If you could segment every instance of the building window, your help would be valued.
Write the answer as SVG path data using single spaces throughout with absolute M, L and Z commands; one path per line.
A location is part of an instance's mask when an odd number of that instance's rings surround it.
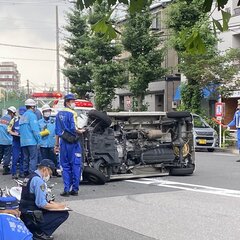
M 157 12 L 157 13 L 153 15 L 152 24 L 151 28 L 153 29 L 151 30 L 161 30 L 161 12 Z

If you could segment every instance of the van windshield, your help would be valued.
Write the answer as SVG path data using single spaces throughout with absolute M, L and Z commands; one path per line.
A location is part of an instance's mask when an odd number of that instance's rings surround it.
M 194 123 L 194 127 L 197 128 L 209 128 L 209 125 L 206 124 L 203 120 L 204 119 L 202 119 L 198 116 L 193 116 Z

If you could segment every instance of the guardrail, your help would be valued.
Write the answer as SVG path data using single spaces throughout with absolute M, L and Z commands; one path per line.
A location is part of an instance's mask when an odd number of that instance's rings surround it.
M 226 147 L 226 141 L 235 141 L 236 143 L 237 139 L 236 134 L 237 130 L 233 130 L 229 129 L 231 130 L 225 129 L 223 132 L 223 140 L 222 147 Z M 234 133 L 234 137 L 229 138 L 225 136 L 227 135 L 226 134 L 227 132 L 231 133 L 229 134 Z

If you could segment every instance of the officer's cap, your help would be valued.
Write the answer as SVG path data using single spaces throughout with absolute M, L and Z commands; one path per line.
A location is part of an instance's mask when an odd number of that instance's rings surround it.
M 47 167 L 51 169 L 52 171 L 53 173 L 55 169 L 55 166 L 52 160 L 48 159 L 43 159 L 38 166 Z
M 74 94 L 70 93 L 71 94 L 68 94 L 64 96 L 64 100 L 76 100 L 76 98 Z
M 24 106 L 19 107 L 19 111 L 18 109 L 19 115 L 23 115 L 26 111 L 26 107 Z
M 238 99 L 238 105 L 240 105 L 240 99 Z
M 17 209 L 19 208 L 19 204 L 18 200 L 14 197 L 0 197 L 0 210 L 6 210 L 6 209 L 10 210 Z

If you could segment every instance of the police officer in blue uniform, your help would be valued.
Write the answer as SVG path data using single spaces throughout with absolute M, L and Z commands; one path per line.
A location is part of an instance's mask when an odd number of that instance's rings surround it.
M 17 171 L 17 165 L 19 162 L 19 177 L 24 177 L 23 166 L 23 152 L 20 143 L 19 123 L 20 118 L 26 111 L 26 107 L 22 106 L 23 107 L 20 107 L 18 111 L 19 115 L 18 117 L 14 117 L 10 122 L 8 126 L 8 132 L 12 135 L 13 139 L 12 144 L 12 166 L 11 171 L 13 180 L 18 178 Z
M 38 121 L 40 128 L 40 134 L 42 137 L 40 143 L 40 150 L 42 160 L 47 158 L 50 159 L 54 162 L 56 168 L 58 167 L 57 158 L 54 152 L 55 138 L 55 118 L 51 117 L 51 107 L 47 104 L 46 104 L 42 106 L 42 108 L 43 118 Z M 58 174 L 56 170 L 55 171 L 53 174 L 55 176 L 62 176 Z
M 235 126 L 237 130 L 237 146 L 239 150 L 239 155 L 240 153 L 240 98 L 238 101 L 238 106 L 236 111 L 232 120 L 227 126 L 230 130 L 230 128 Z M 240 162 L 240 160 L 237 160 L 237 162 Z
M 82 150 L 79 141 L 70 142 L 65 136 L 64 132 L 67 132 L 68 134 L 77 138 L 78 134 L 82 134 L 82 130 L 77 129 L 77 114 L 74 110 L 75 106 L 75 96 L 72 94 L 67 94 L 64 98 L 64 104 L 65 108 L 57 114 L 56 119 L 56 141 L 55 150 L 56 152 L 60 151 L 60 163 L 63 170 L 62 174 L 64 185 L 64 191 L 59 195 L 66 197 L 70 195 L 76 196 L 78 195 L 80 178 L 81 172 L 82 159 L 81 154 Z
M 22 191 L 20 204 L 21 218 L 27 227 L 33 234 L 33 239 L 53 240 L 52 233 L 68 218 L 69 214 L 68 211 L 64 211 L 66 205 L 52 201 L 47 201 L 47 187 L 46 183 L 49 179 L 55 169 L 54 163 L 49 159 L 43 159 L 39 165 L 37 170 L 31 174 L 24 180 L 24 184 L 22 188 Z
M 20 140 L 21 146 L 23 150 L 24 159 L 23 163 L 24 175 L 26 176 L 30 173 L 34 172 L 37 168 L 38 160 L 38 145 L 40 142 L 41 138 L 40 133 L 40 129 L 38 123 L 37 116 L 35 115 L 36 103 L 33 99 L 28 99 L 25 101 L 25 105 L 27 110 L 21 117 L 19 122 L 20 130 Z
M 7 128 L 12 118 L 14 118 L 14 117 L 16 113 L 16 108 L 13 106 L 12 106 L 7 109 L 7 114 L 0 118 L 0 163 L 3 158 L 3 175 L 11 174 L 10 173 L 10 168 L 9 166 L 11 161 L 12 145 L 12 136 L 8 133 Z
M 8 239 L 15 240 L 32 240 L 32 235 L 26 227 L 19 217 L 20 215 L 20 211 L 18 210 L 19 206 L 19 204 L 16 198 L 14 197 L 0 197 L 0 240 L 10 240 Z

